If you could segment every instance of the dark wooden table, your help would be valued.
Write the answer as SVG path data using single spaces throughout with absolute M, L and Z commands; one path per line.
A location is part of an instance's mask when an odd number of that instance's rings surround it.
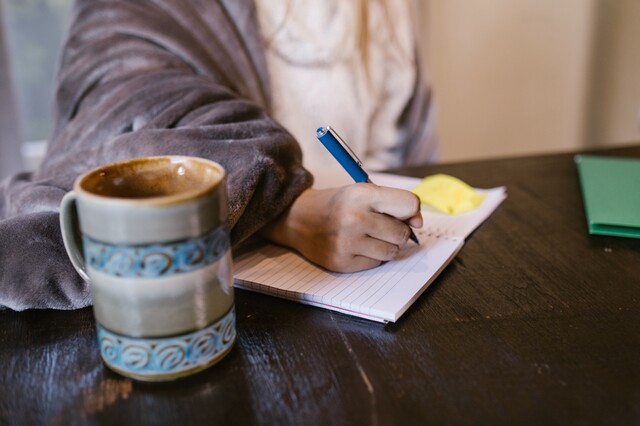
M 146 384 L 125 379 L 107 370 L 100 361 L 91 309 L 67 312 L 46 311 L 0 312 L 0 421 L 4 424 L 142 423 L 147 424 L 506 424 L 640 424 L 640 240 L 588 235 L 577 174 L 572 153 L 424 167 L 405 171 L 416 176 L 440 172 L 453 174 L 477 187 L 507 186 L 508 198 L 470 237 L 457 257 L 397 324 L 384 325 L 241 290 L 236 293 L 238 340 L 230 355 L 216 366 L 196 376 L 170 383 Z M 640 146 L 606 151 L 601 154 L 640 157 Z

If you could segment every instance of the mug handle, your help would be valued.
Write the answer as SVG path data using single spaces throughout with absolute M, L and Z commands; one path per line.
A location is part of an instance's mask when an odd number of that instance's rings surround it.
M 60 224 L 64 246 L 71 261 L 74 267 L 81 277 L 88 283 L 90 282 L 82 249 L 82 238 L 79 229 L 79 224 L 76 200 L 77 200 L 77 195 L 75 191 L 70 191 L 62 199 L 60 207 Z

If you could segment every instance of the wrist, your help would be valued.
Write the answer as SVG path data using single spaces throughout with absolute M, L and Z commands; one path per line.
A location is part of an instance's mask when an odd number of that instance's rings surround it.
M 259 231 L 259 235 L 272 242 L 299 250 L 299 243 L 309 238 L 309 226 L 305 223 L 309 216 L 305 212 L 309 211 L 308 205 L 311 198 L 316 190 L 311 189 L 307 189 L 293 202 L 291 206 L 275 219 L 266 225 Z

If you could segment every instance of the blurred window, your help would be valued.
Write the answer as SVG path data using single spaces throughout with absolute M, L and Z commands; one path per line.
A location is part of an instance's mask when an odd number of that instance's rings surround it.
M 25 138 L 24 142 L 46 140 L 51 129 L 54 83 L 60 49 L 69 22 L 72 0 L 4 0 L 4 19 L 13 78 L 19 111 L 21 135 Z

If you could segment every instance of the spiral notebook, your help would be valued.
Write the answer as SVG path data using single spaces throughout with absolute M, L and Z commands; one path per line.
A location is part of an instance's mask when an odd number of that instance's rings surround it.
M 275 296 L 380 322 L 396 322 L 421 295 L 462 248 L 465 238 L 491 214 L 506 197 L 504 186 L 487 190 L 477 189 L 487 195 L 479 207 L 469 212 L 453 216 L 422 208 L 422 212 L 426 226 L 422 229 L 415 230 L 421 245 L 409 242 L 403 247 L 399 257 L 376 268 L 354 273 L 335 273 L 312 264 L 299 254 L 280 246 L 267 244 L 234 258 L 234 279 L 236 287 Z M 419 183 L 419 179 L 373 172 L 370 177 L 379 185 L 411 189 Z

